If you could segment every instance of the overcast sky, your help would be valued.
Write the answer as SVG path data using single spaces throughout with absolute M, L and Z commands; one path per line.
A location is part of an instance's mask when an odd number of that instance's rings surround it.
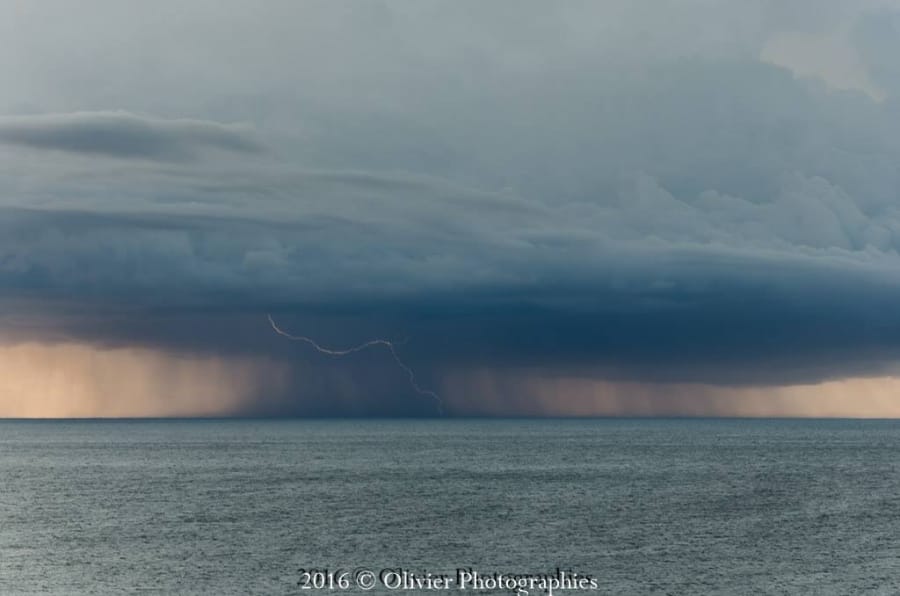
M 337 348 L 379 337 L 393 339 L 421 385 L 440 393 L 451 414 L 900 414 L 895 380 L 900 354 L 900 0 L 522 2 L 343 1 L 3 1 L 0 22 L 0 367 L 0 415 L 328 414 L 432 415 L 435 403 L 414 391 L 387 351 L 375 349 L 332 359 L 274 333 L 265 317 L 269 312 L 285 329 Z

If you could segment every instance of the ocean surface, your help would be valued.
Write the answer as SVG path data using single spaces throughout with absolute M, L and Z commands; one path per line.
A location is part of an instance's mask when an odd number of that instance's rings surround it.
M 471 568 L 481 573 L 536 574 L 567 570 L 597 578 L 599 588 L 578 594 L 900 594 L 900 423 L 887 421 L 683 420 L 461 420 L 287 421 L 0 421 L 0 594 L 364 594 L 361 589 L 301 590 L 301 569 L 344 570 L 403 568 L 418 574 L 455 573 L 456 568 Z M 393 593 L 378 585 L 368 593 Z

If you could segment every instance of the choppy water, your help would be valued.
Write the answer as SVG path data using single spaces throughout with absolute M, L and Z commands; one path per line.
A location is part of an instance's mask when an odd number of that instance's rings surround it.
M 596 576 L 600 590 L 581 594 L 900 594 L 900 423 L 833 421 L 443 421 L 270 421 L 0 422 L 0 594 L 281 594 L 298 593 L 298 567 L 403 567 L 445 573 L 469 566 L 485 572 L 540 573 L 560 567 Z

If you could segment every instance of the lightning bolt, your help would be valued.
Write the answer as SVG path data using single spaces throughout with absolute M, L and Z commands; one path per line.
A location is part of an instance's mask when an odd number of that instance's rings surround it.
M 308 344 L 321 353 L 326 355 L 340 357 L 359 352 L 374 346 L 385 346 L 396 363 L 407 375 L 409 384 L 416 393 L 422 396 L 427 396 L 435 401 L 440 414 L 444 414 L 442 398 L 435 392 L 420 386 L 417 381 L 413 369 L 401 359 L 396 349 L 396 343 L 385 339 L 376 339 L 370 340 L 356 346 L 344 349 L 338 349 L 326 348 L 311 338 L 292 334 L 279 327 L 270 314 L 266 314 L 267 318 L 272 329 L 278 334 L 292 341 L 300 341 Z

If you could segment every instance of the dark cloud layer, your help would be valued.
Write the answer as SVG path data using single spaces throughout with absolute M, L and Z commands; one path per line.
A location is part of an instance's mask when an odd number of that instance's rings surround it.
M 0 118 L 0 143 L 38 149 L 49 149 L 75 153 L 92 154 L 121 158 L 140 158 L 170 161 L 191 158 L 204 149 L 216 149 L 246 153 L 259 151 L 260 147 L 252 138 L 247 128 L 207 121 L 186 119 L 168 120 L 140 116 L 126 112 L 76 112 L 74 113 L 10 117 Z
M 900 342 L 900 134 L 897 74 L 887 58 L 897 6 L 874 0 L 849 7 L 842 3 L 657 3 L 652 11 L 632 2 L 467 6 L 456 3 L 272 3 L 262 12 L 241 1 L 183 14 L 171 44 L 147 57 L 126 30 L 114 39 L 105 29 L 72 40 L 110 73 L 101 93 L 84 84 L 96 70 L 61 57 L 48 61 L 49 39 L 14 37 L 12 43 L 35 50 L 26 89 L 0 95 L 9 115 L 0 120 L 0 282 L 8 337 L 65 338 L 106 346 L 142 345 L 185 353 L 263 355 L 295 364 L 295 373 L 282 398 L 259 402 L 258 411 L 420 413 L 425 411 L 384 353 L 326 362 L 271 333 L 263 315 L 272 313 L 294 331 L 346 346 L 373 337 L 411 338 L 402 350 L 426 384 L 437 388 L 446 376 L 480 368 L 616 381 L 766 386 L 895 373 Z M 121 42 L 121 54 L 152 63 L 141 78 L 103 51 Z M 41 31 L 27 14 L 17 31 Z M 372 395 L 371 399 L 330 401 L 337 395 Z M 49 76 L 66 62 L 69 80 Z
M 427 367 L 459 368 L 490 362 L 497 365 L 559 368 L 619 378 L 735 383 L 798 382 L 880 371 L 892 363 L 900 343 L 900 319 L 891 314 L 900 294 L 900 283 L 891 276 L 890 262 L 853 260 L 844 255 L 788 254 L 699 245 L 663 246 L 655 249 L 611 244 L 587 263 L 574 263 L 571 255 L 592 246 L 558 240 L 554 251 L 543 245 L 490 244 L 478 236 L 445 241 L 434 252 L 448 262 L 403 258 L 408 238 L 387 239 L 363 225 L 341 220 L 308 218 L 294 224 L 204 217 L 121 216 L 7 210 L 4 214 L 6 246 L 3 270 L 9 293 L 53 302 L 55 312 L 78 312 L 71 329 L 76 336 L 122 344 L 132 341 L 200 350 L 251 352 L 279 349 L 261 314 L 271 311 L 296 330 L 312 329 L 330 341 L 345 346 L 373 336 L 412 336 L 416 361 Z M 498 264 L 488 266 L 479 256 L 487 251 Z M 137 312 L 149 322 L 127 322 Z

